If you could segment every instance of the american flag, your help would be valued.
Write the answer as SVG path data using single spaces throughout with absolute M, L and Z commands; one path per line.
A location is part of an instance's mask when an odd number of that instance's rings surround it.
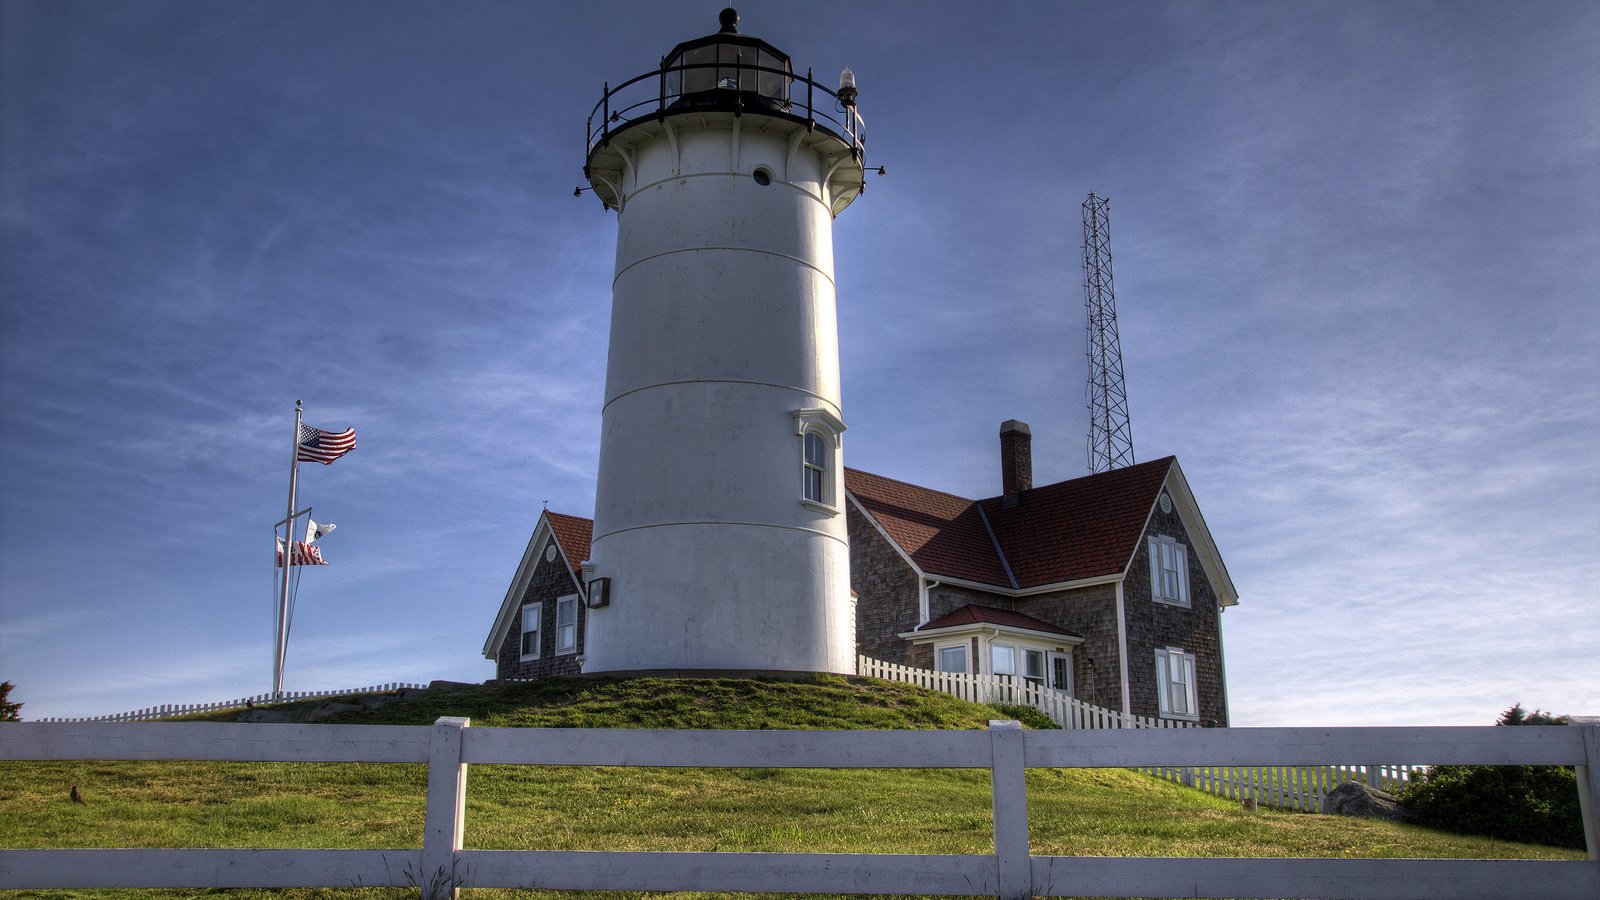
M 292 542 L 291 561 L 291 566 L 322 565 L 328 565 L 321 555 L 320 550 L 316 545 L 300 541 Z M 283 539 L 276 539 L 276 567 L 283 567 Z
M 356 439 L 354 427 L 338 433 L 324 431 L 301 423 L 299 430 L 297 461 L 318 462 L 327 465 L 356 447 Z

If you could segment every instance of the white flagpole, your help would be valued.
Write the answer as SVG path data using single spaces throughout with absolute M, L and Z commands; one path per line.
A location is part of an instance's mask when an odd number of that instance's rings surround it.
M 298 452 L 302 419 L 302 401 L 296 400 L 293 447 L 291 457 L 291 474 L 286 515 L 282 567 L 278 591 L 275 638 L 276 642 L 273 673 L 273 697 L 281 696 L 283 687 L 283 672 L 288 634 L 288 616 L 290 576 L 292 571 L 298 467 Z

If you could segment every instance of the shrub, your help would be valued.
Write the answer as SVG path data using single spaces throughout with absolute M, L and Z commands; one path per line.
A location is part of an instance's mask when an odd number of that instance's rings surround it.
M 1049 729 L 1056 729 L 1060 727 L 1043 712 L 1034 707 L 1025 705 L 997 704 L 991 704 L 992 708 L 996 709 L 1007 718 L 1019 721 L 1025 727 L 1038 730 Z
M 1497 839 L 1582 849 L 1585 845 L 1575 773 L 1564 766 L 1436 766 L 1397 793 L 1397 799 L 1412 811 L 1412 823 L 1462 834 L 1481 835 Z M 1567 718 L 1537 711 L 1528 715 L 1518 703 L 1499 717 L 1498 725 L 1556 725 L 1565 723 Z

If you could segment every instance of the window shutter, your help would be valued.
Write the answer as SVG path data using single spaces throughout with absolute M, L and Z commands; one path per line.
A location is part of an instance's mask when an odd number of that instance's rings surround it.
M 1163 589 L 1163 576 L 1161 568 L 1161 555 L 1159 543 L 1155 537 L 1147 538 L 1150 564 L 1150 574 L 1151 592 L 1153 598 L 1161 598 Z
M 1168 714 L 1172 712 L 1171 698 L 1170 694 L 1169 659 L 1167 652 L 1163 650 L 1156 650 L 1157 667 L 1158 707 L 1161 713 Z
M 1188 579 L 1187 549 L 1184 544 L 1174 544 L 1178 577 L 1178 595 L 1175 599 L 1187 604 L 1190 600 L 1190 595 Z
M 1196 657 L 1189 654 L 1183 654 L 1182 660 L 1184 679 L 1185 708 L 1183 712 L 1188 715 L 1197 715 L 1198 711 L 1196 691 L 1195 666 Z

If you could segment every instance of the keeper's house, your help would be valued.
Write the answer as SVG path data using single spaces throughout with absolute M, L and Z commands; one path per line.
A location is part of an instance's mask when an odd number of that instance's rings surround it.
M 1009 674 L 1067 692 L 1087 703 L 1140 715 L 1227 725 L 1228 709 L 1220 627 L 1221 612 L 1238 601 L 1234 586 L 1177 461 L 1169 457 L 1036 488 L 1031 479 L 1031 438 L 1027 424 L 1012 420 L 1001 426 L 1002 493 L 978 501 L 850 468 L 844 472 L 857 649 L 862 655 L 921 668 L 982 674 Z M 545 511 L 540 518 L 484 646 L 484 656 L 497 662 L 497 678 L 517 679 L 580 673 L 584 650 L 584 593 L 580 564 L 589 558 L 591 521 Z

